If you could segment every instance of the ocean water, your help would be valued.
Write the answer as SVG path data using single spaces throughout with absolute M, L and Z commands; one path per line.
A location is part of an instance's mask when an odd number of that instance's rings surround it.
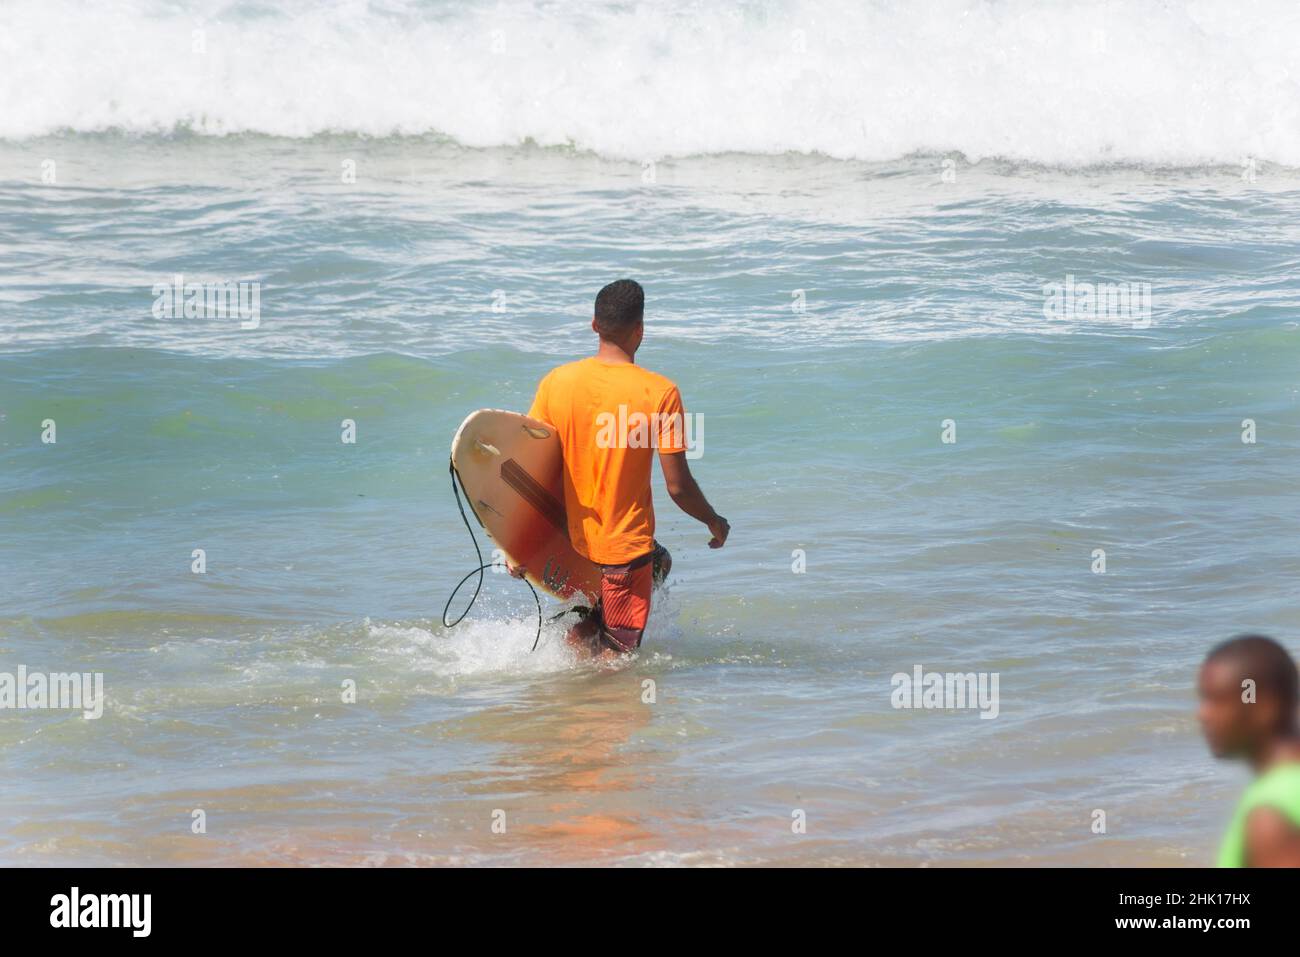
M 1300 572 L 1300 104 L 1291 67 L 1300 17 L 1289 4 L 1245 16 L 1230 3 L 629 4 L 255 3 L 17 3 L 0 10 L 0 672 L 102 672 L 105 713 L 0 710 L 0 862 L 7 864 L 656 864 L 1119 865 L 1207 864 L 1244 774 L 1210 759 L 1194 726 L 1194 670 L 1211 644 L 1242 630 L 1266 631 L 1299 652 L 1294 584 Z M 534 654 L 535 606 L 523 585 L 492 573 L 464 625 L 442 627 L 443 602 L 476 558 L 449 488 L 447 449 L 458 422 L 477 407 L 525 408 L 549 367 L 591 352 L 590 305 L 600 285 L 627 275 L 648 295 L 643 364 L 673 378 L 706 427 L 695 474 L 734 532 L 722 551 L 656 487 L 660 537 L 676 560 L 640 654 L 607 667 L 574 660 L 550 621 Z M 892 676 L 914 670 L 997 674 L 998 712 L 893 707 Z M 156 315 L 157 291 L 180 281 L 258 283 L 257 318 Z M 1080 295 L 1052 309 L 1054 288 L 1124 283 L 1128 313 L 1097 313 Z

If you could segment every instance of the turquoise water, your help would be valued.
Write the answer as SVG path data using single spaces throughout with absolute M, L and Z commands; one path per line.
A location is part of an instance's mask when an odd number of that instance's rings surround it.
M 1195 667 L 1211 644 L 1245 629 L 1274 634 L 1296 651 L 1300 449 L 1300 183 L 1286 123 L 1253 144 L 1164 131 L 1176 149 L 1105 166 L 1083 141 L 1072 165 L 1026 132 L 1021 156 L 991 158 L 998 138 L 983 125 L 954 130 L 950 153 L 891 138 L 878 157 L 855 139 L 810 143 L 808 154 L 744 125 L 655 128 L 649 167 L 633 145 L 593 141 L 555 98 L 552 145 L 526 109 L 504 131 L 447 121 L 400 136 L 303 108 L 304 128 L 222 130 L 257 113 L 253 97 L 208 103 L 213 130 L 159 107 L 155 117 L 123 87 L 110 128 L 51 99 L 52 126 L 11 113 L 0 157 L 0 671 L 103 671 L 107 704 L 99 721 L 68 712 L 0 711 L 0 861 L 9 864 L 428 863 L 1207 864 L 1242 776 L 1208 757 L 1192 717 Z M 465 624 L 447 631 L 438 620 L 450 588 L 476 561 L 449 489 L 446 458 L 455 426 L 477 407 L 524 409 L 548 368 L 591 351 L 590 304 L 598 287 L 622 275 L 641 280 L 649 296 L 642 363 L 673 378 L 707 426 L 695 475 L 734 530 L 722 552 L 656 488 L 659 534 L 676 560 L 640 655 L 607 668 L 573 660 L 550 623 L 533 655 L 534 605 L 520 584 L 493 574 Z M 1000 675 L 999 716 L 892 708 L 891 676 L 915 668 Z M 174 277 L 260 282 L 260 321 L 154 316 L 154 286 Z M 1150 284 L 1150 321 L 1044 313 L 1045 285 L 1076 282 Z M 1260 152 L 1253 176 L 1230 152 Z M 356 444 L 339 441 L 345 419 L 356 421 Z
M 1063 173 L 964 167 L 946 184 L 934 158 L 877 166 L 754 156 L 677 161 L 647 188 L 640 167 L 545 150 L 469 152 L 428 142 L 74 139 L 7 149 L 0 415 L 4 488 L 2 659 L 35 670 L 104 671 L 106 718 L 9 712 L 0 728 L 7 763 L 1 853 L 6 862 L 429 861 L 1204 862 L 1235 782 L 1202 752 L 1191 717 L 1193 669 L 1211 642 L 1248 627 L 1290 636 L 1297 522 L 1296 181 L 1286 173 L 1247 185 L 1231 170 Z M 446 448 L 460 418 L 483 405 L 522 409 L 547 368 L 589 350 L 588 299 L 605 279 L 626 273 L 644 282 L 650 300 L 643 363 L 674 377 L 707 426 L 697 476 L 736 531 L 721 553 L 659 493 L 660 534 L 677 561 L 641 656 L 611 673 L 571 661 L 549 625 L 542 650 L 529 656 L 531 598 L 496 576 L 466 625 L 448 633 L 437 621 L 448 589 L 474 561 L 447 484 Z M 154 319 L 151 286 L 175 273 L 262 281 L 261 327 L 221 319 Z M 1000 717 L 891 709 L 890 675 L 913 667 L 1001 674 Z M 1042 286 L 1070 274 L 1153 284 L 1151 324 L 1044 319 Z M 18 175 L 33 155 L 65 150 L 77 185 L 36 190 Z M 312 180 L 340 154 L 358 155 L 371 178 L 351 189 Z M 518 822 L 519 840 L 491 834 L 496 807 Z M 1110 809 L 1111 833 L 1089 833 L 1092 809 Z M 209 810 L 209 834 L 189 833 L 191 809 Z M 809 834 L 789 835 L 792 809 L 808 812 Z M 640 703 L 644 678 L 658 682 L 658 704 Z M 190 572 L 192 549 L 206 549 L 207 574 Z M 1256 420 L 1258 442 L 1242 444 L 1241 419 Z M 39 442 L 45 418 L 57 422 L 57 444 Z M 343 680 L 357 681 L 358 703 L 340 702 Z M 357 421 L 356 445 L 339 440 L 345 418 Z M 1092 573 L 1093 548 L 1107 550 L 1106 574 Z M 941 442 L 942 420 L 956 421 L 957 443 Z M 806 289 L 806 313 L 793 313 L 791 290 Z

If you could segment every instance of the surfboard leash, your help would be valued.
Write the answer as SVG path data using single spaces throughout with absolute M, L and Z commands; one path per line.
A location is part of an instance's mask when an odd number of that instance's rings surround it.
M 449 460 L 449 470 L 453 491 L 462 520 L 470 534 L 480 566 L 465 575 L 452 591 L 442 613 L 443 626 L 449 629 L 459 624 L 468 614 L 479 596 L 484 580 L 484 573 L 487 569 L 495 567 L 495 563 L 482 563 L 483 556 L 471 524 L 468 520 L 460 493 L 459 478 L 453 462 Z M 465 609 L 454 621 L 448 621 L 448 614 L 455 597 L 463 586 L 477 573 L 478 579 L 474 592 Z M 530 588 L 537 607 L 537 631 L 530 653 L 535 652 L 539 644 L 543 621 L 543 613 L 539 595 L 530 581 L 523 577 L 522 581 Z

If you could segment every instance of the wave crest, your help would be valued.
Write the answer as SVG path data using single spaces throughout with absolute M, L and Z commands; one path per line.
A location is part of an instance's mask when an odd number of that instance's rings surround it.
M 685 0 L 648 5 L 523 3 L 335 2 L 319 6 L 296 0 L 276 7 L 218 2 L 80 4 L 69 0 L 12 0 L 0 16 L 0 138 L 23 139 L 69 131 L 250 133 L 296 138 L 337 132 L 374 136 L 441 134 L 467 146 L 566 145 L 629 161 L 726 152 L 818 154 L 879 162 L 915 153 L 948 152 L 1067 166 L 1114 162 L 1169 165 L 1237 164 L 1249 157 L 1300 167 L 1300 91 L 1290 69 L 1300 30 L 1300 8 L 1285 2 L 1259 3 L 1248 18 L 1238 4 L 1211 0 L 1124 8 L 1094 0 L 1047 5 L 1034 1 L 911 3 L 792 0 L 701 7 Z

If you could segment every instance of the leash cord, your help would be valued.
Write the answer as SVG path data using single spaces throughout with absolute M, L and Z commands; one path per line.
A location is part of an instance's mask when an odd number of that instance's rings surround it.
M 454 467 L 454 463 L 449 463 L 449 470 L 453 491 L 461 517 L 471 537 L 479 563 L 478 567 L 465 575 L 452 591 L 443 610 L 442 619 L 444 627 L 451 628 L 459 624 L 468 614 L 479 596 L 484 580 L 484 571 L 490 568 L 496 567 L 495 563 L 484 564 L 481 550 L 473 529 L 466 515 L 459 488 L 459 477 Z M 462 614 L 453 621 L 448 621 L 448 614 L 455 597 L 463 586 L 477 573 L 478 579 L 474 592 Z M 534 586 L 524 577 L 523 582 L 529 587 L 537 606 L 537 631 L 530 653 L 537 650 L 543 623 L 543 616 L 540 598 Z

